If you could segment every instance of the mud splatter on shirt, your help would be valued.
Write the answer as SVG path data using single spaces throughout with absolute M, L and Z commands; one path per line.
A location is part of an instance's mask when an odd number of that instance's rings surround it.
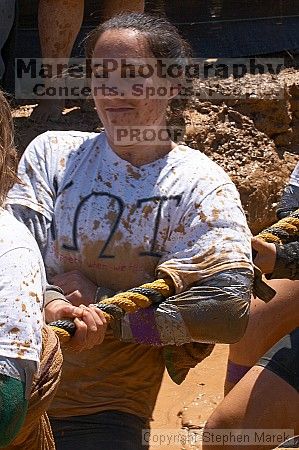
M 113 290 L 124 290 L 155 279 L 158 274 L 167 274 L 173 278 L 177 295 L 196 282 L 203 281 L 222 271 L 233 269 L 251 270 L 250 234 L 235 186 L 221 168 L 200 152 L 184 146 L 178 146 L 161 159 L 141 167 L 132 166 L 113 152 L 107 142 L 105 134 L 73 132 L 48 132 L 35 139 L 25 152 L 20 164 L 19 175 L 25 184 L 15 186 L 9 195 L 9 204 L 22 205 L 45 219 L 40 221 L 43 234 L 37 238 L 43 248 L 48 276 L 78 268 L 95 283 Z M 94 413 L 109 408 L 150 417 L 164 370 L 161 348 L 120 342 L 108 331 L 103 345 L 77 355 L 65 354 L 65 365 L 61 385 L 52 407 L 52 414 L 58 417 Z M 165 311 L 162 306 L 150 320 L 156 320 L 156 332 L 160 341 L 174 335 L 179 343 L 190 339 L 190 333 L 180 313 L 174 308 Z M 28 173 L 29 165 L 36 169 Z M 58 163 L 63 157 L 65 166 Z
M 0 250 L 0 358 L 23 359 L 36 362 L 36 367 L 38 367 L 41 349 L 41 328 L 43 324 L 42 316 L 43 298 L 43 290 L 46 280 L 41 254 L 35 241 L 25 226 L 19 222 L 6 211 L 0 208 L 0 233 L 1 237 Z M 2 371 L 1 367 L 6 366 L 0 364 L 0 372 L 9 375 L 6 370 Z

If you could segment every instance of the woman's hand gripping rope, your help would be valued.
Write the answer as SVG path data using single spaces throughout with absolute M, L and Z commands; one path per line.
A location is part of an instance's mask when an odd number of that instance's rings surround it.
M 103 317 L 108 324 L 114 320 L 120 320 L 125 313 L 134 313 L 142 308 L 146 308 L 152 305 L 163 301 L 174 294 L 174 286 L 173 281 L 169 278 L 164 279 L 158 279 L 151 283 L 147 283 L 143 285 L 115 295 L 113 297 L 102 300 L 98 303 L 90 305 L 87 309 L 94 308 L 99 309 L 102 313 Z M 77 346 L 72 344 L 72 338 L 75 334 L 77 327 L 80 323 L 78 320 L 64 319 L 51 322 L 49 324 L 58 336 L 61 344 L 65 347 L 76 350 Z
M 286 244 L 293 241 L 298 239 L 299 235 L 299 209 L 290 214 L 289 216 L 282 219 L 277 222 L 269 227 L 260 232 L 258 235 L 253 238 L 253 256 L 256 260 L 257 253 L 261 250 L 265 249 L 264 254 L 268 249 L 271 254 L 271 258 L 273 256 L 273 252 L 276 253 L 273 248 L 273 246 L 264 246 L 264 248 L 260 247 L 258 240 L 261 240 L 266 243 L 273 244 Z
M 299 235 L 299 209 L 265 229 L 252 239 L 253 255 L 255 266 L 255 276 L 253 294 L 265 301 L 271 300 L 274 296 L 276 292 L 262 280 L 262 273 L 272 273 L 274 269 L 276 258 L 276 244 L 286 244 L 298 239 Z
M 51 297 L 51 290 L 48 294 L 46 298 L 45 315 L 47 323 L 56 321 L 62 318 L 70 318 L 76 326 L 74 335 L 71 340 L 72 350 L 78 352 L 93 348 L 96 345 L 101 344 L 104 339 L 106 333 L 107 323 L 102 311 L 92 306 L 87 306 L 83 304 L 76 306 L 66 299 L 61 293 L 57 299 L 54 292 L 53 299 L 49 301 L 49 297 Z

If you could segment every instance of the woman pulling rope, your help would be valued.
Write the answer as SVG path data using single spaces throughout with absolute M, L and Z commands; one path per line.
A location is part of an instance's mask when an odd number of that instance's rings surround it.
M 142 430 L 148 428 L 165 368 L 177 383 L 181 383 L 190 369 L 210 353 L 215 342 L 234 342 L 242 336 L 246 328 L 253 275 L 251 256 L 250 234 L 236 188 L 222 169 L 200 152 L 172 141 L 166 122 L 167 103 L 181 90 L 186 96 L 191 89 L 187 79 L 190 47 L 167 20 L 144 14 L 124 14 L 113 18 L 98 27 L 87 39 L 87 55 L 91 62 L 92 74 L 91 87 L 98 115 L 105 129 L 104 133 L 85 133 L 73 131 L 49 132 L 37 137 L 26 149 L 19 166 L 19 175 L 23 182 L 22 187 L 15 186 L 9 195 L 9 209 L 29 227 L 42 249 L 49 281 L 62 289 L 71 305 L 62 300 L 49 301 L 45 309 L 47 323 L 69 316 L 64 309 L 82 305 L 83 318 L 75 318 L 76 331 L 71 340 L 76 339 L 78 331 L 87 342 L 87 350 L 74 353 L 65 347 L 62 380 L 49 411 L 57 449 L 76 450 L 96 448 L 147 450 L 147 442 L 142 441 Z M 101 309 L 91 305 L 100 302 Z

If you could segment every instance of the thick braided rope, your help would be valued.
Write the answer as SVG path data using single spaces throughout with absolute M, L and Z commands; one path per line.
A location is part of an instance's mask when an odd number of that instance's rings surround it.
M 117 294 L 110 298 L 105 299 L 94 305 L 101 309 L 108 323 L 114 318 L 112 314 L 108 313 L 105 309 L 109 309 L 109 305 L 120 308 L 123 313 L 134 313 L 142 308 L 146 308 L 152 305 L 153 302 L 149 295 L 145 295 L 147 291 L 152 293 L 155 297 L 168 298 L 174 294 L 174 286 L 173 281 L 169 278 L 164 279 L 158 279 L 153 282 L 144 284 L 135 290 L 140 292 L 134 292 L 134 289 Z M 75 330 L 74 323 L 68 319 L 54 322 L 50 324 L 53 329 L 59 338 L 61 344 L 65 347 L 71 348 L 70 344 L 68 344 Z
M 146 308 L 151 306 L 152 302 L 149 297 L 141 293 L 135 292 L 129 290 L 122 293 L 119 293 L 112 297 L 106 299 L 101 302 L 101 304 L 113 304 L 120 307 L 124 311 L 130 313 L 136 312 L 141 308 Z M 140 290 L 145 289 L 150 289 L 155 291 L 161 295 L 166 298 L 172 295 L 174 290 L 173 284 L 172 280 L 168 279 L 159 279 L 151 283 L 147 283 L 140 286 Z
M 289 214 L 291 215 L 280 220 L 276 223 L 269 227 L 264 230 L 255 237 L 257 237 L 267 242 L 272 243 L 285 244 L 294 240 L 294 238 L 299 237 L 299 209 Z

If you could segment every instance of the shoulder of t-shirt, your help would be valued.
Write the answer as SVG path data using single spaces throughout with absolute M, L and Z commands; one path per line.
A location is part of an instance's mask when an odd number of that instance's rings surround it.
M 41 257 L 40 254 L 37 243 L 32 235 L 25 225 L 17 220 L 14 216 L 7 211 L 0 209 L 0 257 L 7 253 L 20 248 L 27 249 L 29 253 L 33 252 L 37 254 L 38 258 Z
M 290 177 L 289 184 L 299 187 L 299 161 L 296 166 L 292 172 Z
M 48 131 L 37 136 L 28 146 L 24 154 L 23 158 L 38 168 L 42 171 L 46 170 L 52 180 L 53 173 L 61 169 L 63 172 L 66 160 L 76 160 L 91 152 L 92 147 L 101 147 L 106 145 L 106 138 L 105 133 L 101 133 L 74 131 Z M 94 145 L 96 141 L 97 145 Z
M 58 149 L 60 154 L 65 151 L 70 152 L 78 150 L 79 147 L 88 147 L 93 144 L 95 139 L 99 139 L 99 144 L 106 141 L 105 133 L 86 132 L 76 131 L 58 131 L 54 130 L 45 132 L 39 135 L 29 144 L 28 148 L 34 148 L 35 151 L 46 151 L 50 149 L 54 151 Z
M 219 184 L 226 183 L 233 183 L 228 174 L 224 170 L 224 169 L 206 155 L 200 151 L 192 148 L 186 145 L 178 145 L 176 148 L 175 156 L 180 159 L 180 164 L 183 170 L 188 166 L 188 170 L 198 174 L 202 174 L 219 181 Z

